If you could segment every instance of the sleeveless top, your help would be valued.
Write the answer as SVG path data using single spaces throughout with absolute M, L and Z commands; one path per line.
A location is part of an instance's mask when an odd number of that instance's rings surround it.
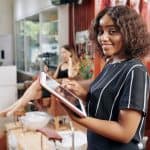
M 59 70 L 57 78 L 68 78 L 68 69 L 62 70 L 59 68 Z

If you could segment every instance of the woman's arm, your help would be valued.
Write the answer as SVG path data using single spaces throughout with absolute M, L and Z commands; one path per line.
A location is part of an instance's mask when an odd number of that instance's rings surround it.
M 42 94 L 42 92 L 39 79 L 38 79 L 34 81 L 31 85 L 25 92 L 21 98 L 17 101 L 16 102 L 16 103 L 9 107 L 9 108 L 6 115 L 8 116 L 14 114 L 16 110 L 17 111 L 20 107 L 25 107 L 23 106 L 27 105 L 28 102 L 32 100 L 36 100 L 40 98 L 41 98 Z
M 76 64 L 73 64 L 72 59 L 73 58 L 69 57 L 68 66 L 68 77 L 71 78 L 72 78 L 76 77 L 79 72 L 79 64 L 77 61 Z
M 94 79 L 95 78 L 91 78 L 86 80 L 81 80 L 77 81 L 84 89 L 88 91 L 90 86 Z
M 69 115 L 73 120 L 96 133 L 112 140 L 118 141 L 123 143 L 127 143 L 132 139 L 135 134 L 140 122 L 141 118 L 141 113 L 137 111 L 129 109 L 121 110 L 120 110 L 119 114 L 118 121 L 112 121 L 102 120 L 90 117 L 83 118 L 79 118 L 75 116 L 66 108 L 65 109 L 70 112 Z M 86 91 L 80 84 L 84 85 L 83 84 L 83 82 L 86 86 L 86 81 L 79 81 L 79 83 L 75 81 L 73 81 L 67 80 L 69 81 L 64 80 L 64 82 L 63 86 L 67 86 L 65 87 L 67 88 L 74 91 L 74 93 L 78 94 L 78 96 L 84 95 L 86 97 L 87 92 Z M 92 79 L 91 80 L 91 82 L 90 79 L 87 83 L 88 86 L 90 82 L 91 83 Z
M 140 122 L 141 118 L 141 113 L 137 111 L 133 110 L 129 110 L 125 109 L 127 110 L 120 110 L 119 117 L 118 116 L 118 121 L 110 121 L 102 120 L 94 118 L 89 117 L 83 118 L 78 118 L 72 115 L 71 116 L 72 119 L 78 123 L 98 134 L 110 139 L 113 140 L 124 143 L 128 143 L 132 139 L 135 134 Z
M 54 74 L 53 77 L 56 78 L 58 77 L 58 73 L 61 66 L 61 64 L 58 64 L 58 65 Z
M 92 81 L 91 79 L 87 80 L 81 80 L 77 81 L 75 80 L 63 79 L 62 81 L 62 85 L 65 89 L 66 88 L 71 91 L 76 95 L 80 97 L 81 97 L 81 99 L 85 100 L 86 98 L 89 86 Z

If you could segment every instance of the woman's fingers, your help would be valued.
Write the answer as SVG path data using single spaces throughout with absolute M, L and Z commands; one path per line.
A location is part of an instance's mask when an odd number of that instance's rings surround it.
M 10 116 L 14 114 L 21 106 L 22 108 L 22 104 L 21 101 L 18 100 L 18 101 L 15 106 L 6 113 L 6 116 Z
M 6 115 L 7 111 L 0 111 L 0 117 L 6 117 Z
M 0 116 L 2 117 L 6 117 L 8 112 L 10 111 L 17 105 L 18 101 L 16 101 L 16 102 L 7 108 L 1 111 L 0 112 Z

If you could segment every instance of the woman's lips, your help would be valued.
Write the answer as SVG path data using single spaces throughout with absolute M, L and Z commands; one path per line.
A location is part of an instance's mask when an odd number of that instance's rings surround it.
M 105 49 L 112 47 L 112 44 L 102 44 L 102 48 Z

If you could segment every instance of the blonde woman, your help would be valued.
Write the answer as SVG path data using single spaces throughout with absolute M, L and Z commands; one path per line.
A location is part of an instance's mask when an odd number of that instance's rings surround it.
M 75 52 L 74 48 L 73 47 L 68 45 L 65 45 L 61 47 L 60 52 L 60 63 L 58 65 L 53 77 L 56 78 L 73 78 L 77 76 L 79 72 L 79 60 L 76 53 Z

